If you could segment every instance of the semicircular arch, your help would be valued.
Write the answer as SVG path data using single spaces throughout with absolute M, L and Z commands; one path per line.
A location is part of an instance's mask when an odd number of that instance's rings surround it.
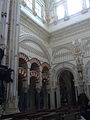
M 55 78 L 53 78 L 57 81 L 55 82 L 60 82 L 58 81 L 60 76 L 60 74 L 63 72 L 61 71 L 67 70 L 69 71 L 73 74 L 74 78 L 74 82 L 76 86 L 78 81 L 76 80 L 78 80 L 77 78 L 77 74 L 76 70 L 77 72 L 75 65 L 72 65 L 74 64 L 67 62 L 63 62 L 65 63 L 58 64 L 55 66 L 53 70 Z
M 47 57 L 49 64 L 51 60 L 51 59 L 48 48 L 45 44 L 44 41 L 43 41 L 36 36 L 34 35 L 26 34 L 24 34 L 20 36 L 19 44 L 22 42 L 28 41 L 32 41 L 33 42 L 39 46 L 40 46 L 40 47 L 44 52 Z
M 39 67 L 41 65 L 40 61 L 36 58 L 32 58 L 31 60 L 30 58 L 30 62 L 31 64 L 36 63 Z

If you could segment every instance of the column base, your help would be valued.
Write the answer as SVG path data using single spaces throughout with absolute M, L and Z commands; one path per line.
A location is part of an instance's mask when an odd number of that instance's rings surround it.
M 15 98 L 11 101 L 8 101 L 8 102 L 5 107 L 5 113 L 10 114 L 11 113 L 15 113 L 19 112 L 17 101 Z

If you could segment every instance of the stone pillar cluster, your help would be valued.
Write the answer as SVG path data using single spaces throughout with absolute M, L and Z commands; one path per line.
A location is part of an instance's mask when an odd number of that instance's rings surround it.
M 27 99 L 25 104 L 26 104 L 27 107 L 25 108 L 22 107 L 22 101 L 21 104 L 21 109 L 25 111 L 29 110 L 40 109 L 45 109 L 51 106 L 50 103 L 50 91 L 51 93 L 50 86 L 50 78 L 49 71 L 50 73 L 50 68 L 49 64 L 45 62 L 41 64 L 39 60 L 36 58 L 28 59 L 30 58 L 23 53 L 19 53 L 19 62 L 21 61 L 20 59 L 23 59 L 25 63 L 26 67 L 21 62 L 19 65 L 19 75 L 23 76 L 22 77 L 20 81 L 20 78 L 18 80 L 20 85 L 20 82 L 24 83 L 24 84 L 27 84 L 25 89 L 27 89 L 27 92 L 20 90 L 19 93 L 21 92 L 22 94 L 19 94 L 19 99 L 18 99 L 20 104 L 21 99 L 21 97 L 23 101 L 24 100 L 24 96 L 22 96 L 23 93 L 26 93 L 27 95 L 26 99 Z M 25 79 L 25 70 L 26 72 L 26 76 L 27 76 Z M 25 83 L 23 82 L 25 81 Z M 19 109 L 20 111 L 20 108 Z
M 75 40 L 73 44 L 74 48 L 74 56 L 76 64 L 77 71 L 78 75 L 77 74 L 78 78 L 78 85 L 79 83 L 78 92 L 79 94 L 84 93 L 85 93 L 85 84 L 84 71 L 83 57 L 84 55 L 84 46 L 83 48 L 81 39 L 77 39 L 79 40 Z
M 8 110 L 13 108 L 15 112 L 15 110 L 17 105 L 16 106 L 17 101 L 16 103 L 17 99 L 16 101 L 17 95 L 17 78 L 18 62 L 18 50 L 19 34 L 20 12 L 19 0 L 0 0 L 0 7 L 1 5 L 0 10 L 0 47 L 3 47 L 5 50 L 5 56 L 3 62 L 8 67 L 9 67 L 14 70 L 14 74 L 12 75 L 13 83 L 7 86 L 7 90 L 9 90 L 8 93 L 9 91 L 8 99 L 8 103 L 11 103 L 12 101 L 12 105 L 10 104 L 8 104 Z M 14 111 L 12 110 L 11 110 L 12 112 Z

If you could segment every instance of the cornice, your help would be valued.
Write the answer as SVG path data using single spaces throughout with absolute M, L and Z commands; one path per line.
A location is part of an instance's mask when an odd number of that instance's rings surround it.
M 79 22 L 64 28 L 60 30 L 54 32 L 50 34 L 51 38 L 50 37 L 51 41 L 55 39 L 56 40 L 60 39 L 58 40 L 63 39 L 69 37 L 75 34 L 89 30 L 90 30 L 90 17 L 89 19 Z
M 61 28 L 53 32 L 50 32 L 50 27 L 53 29 L 49 24 L 48 27 L 46 23 L 45 25 L 43 24 L 45 27 L 46 25 L 46 28 L 43 27 L 38 24 L 28 15 L 22 10 L 21 11 L 21 25 L 22 23 L 26 25 L 28 25 L 26 26 L 30 28 L 28 29 L 30 29 L 42 38 L 44 38 L 42 39 L 46 38 L 45 40 L 48 42 L 51 42 L 55 40 L 56 42 L 57 40 L 58 42 L 58 37 L 60 41 L 60 39 L 65 39 L 63 38 L 68 37 L 77 33 L 80 32 L 90 29 L 90 18 L 87 16 L 89 15 L 87 15 L 86 19 L 84 19 L 86 18 L 82 19 L 83 17 L 83 15 L 81 15 L 81 20 L 82 21 L 76 20 L 79 19 L 79 15 L 77 19 L 75 17 L 76 22 L 73 22 L 73 20 L 74 18 L 69 21 L 68 19 L 68 24 L 69 23 L 67 27 L 67 25 L 63 28 Z M 67 21 L 63 21 L 63 24 L 66 24 L 67 22 Z M 90 14 L 88 13 L 86 14 Z M 84 16 L 85 18 L 85 14 Z M 72 21 L 72 25 L 71 23 Z M 58 23 L 57 24 L 58 26 Z

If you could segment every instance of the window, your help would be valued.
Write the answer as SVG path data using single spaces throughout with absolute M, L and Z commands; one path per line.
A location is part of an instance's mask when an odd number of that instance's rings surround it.
M 29 8 L 32 9 L 32 0 L 25 0 L 26 3 Z
M 56 2 L 60 2 L 62 0 L 56 0 Z
M 64 8 L 63 4 L 62 4 L 58 6 L 57 9 L 57 13 L 58 19 L 60 19 L 64 18 Z
M 37 1 L 35 4 L 35 11 L 40 18 L 41 18 L 41 6 Z
M 69 15 L 73 15 L 73 14 L 77 13 L 82 10 L 82 4 L 81 0 L 67 0 L 68 10 Z
M 88 9 L 90 7 L 89 2 L 89 0 L 86 0 L 86 5 Z

